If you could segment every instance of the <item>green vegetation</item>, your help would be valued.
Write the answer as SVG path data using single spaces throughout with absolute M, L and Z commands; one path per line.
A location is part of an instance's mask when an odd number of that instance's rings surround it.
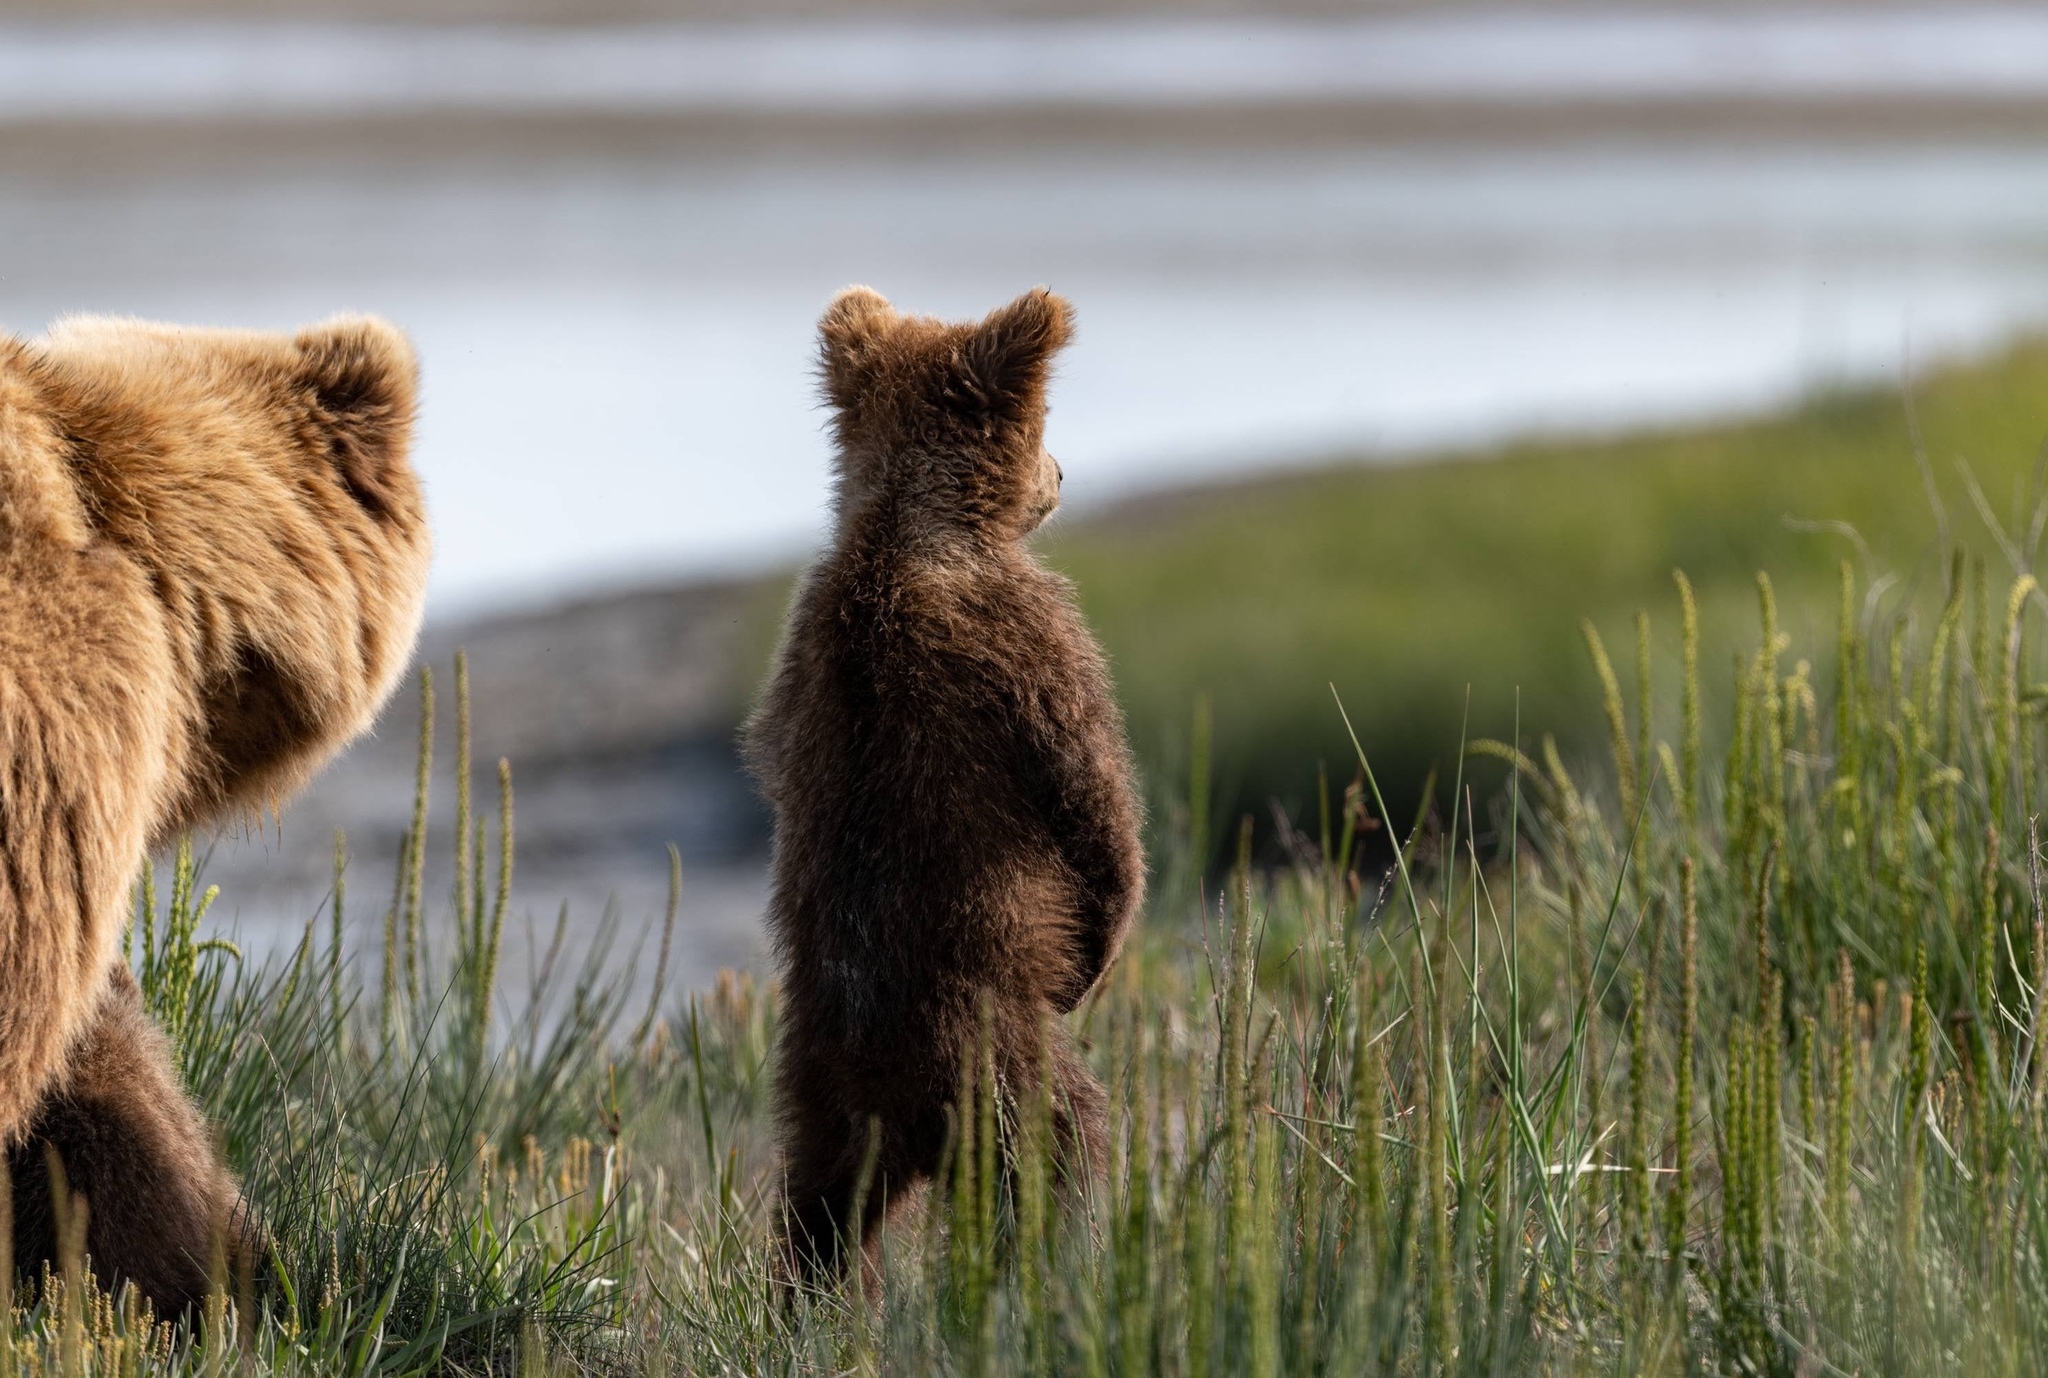
M 1674 566 L 1692 575 L 1708 646 L 1730 645 L 1750 606 L 1752 571 L 1772 570 L 1788 627 L 1811 632 L 1832 616 L 1836 562 L 1851 556 L 1867 581 L 1890 572 L 1916 588 L 1941 581 L 1945 544 L 1926 478 L 1933 478 L 1950 539 L 1996 555 L 1994 568 L 2009 569 L 1969 492 L 1972 480 L 2003 529 L 2023 528 L 2042 486 L 2036 469 L 2048 436 L 2048 341 L 1895 385 L 1817 398 L 1777 418 L 1597 441 L 1544 441 L 1466 460 L 1401 467 L 1348 467 L 1135 504 L 1124 512 L 1053 528 L 1047 555 L 1077 580 L 1088 615 L 1111 654 L 1141 757 L 1166 779 L 1185 775 L 1184 725 L 1197 692 L 1213 697 L 1222 803 L 1261 812 L 1271 796 L 1302 809 L 1313 801 L 1316 762 L 1342 763 L 1350 751 L 1327 706 L 1334 681 L 1404 814 L 1432 762 L 1448 769 L 1470 686 L 1473 734 L 1506 736 L 1520 689 L 1522 718 L 1558 734 L 1569 756 L 1602 733 L 1579 630 L 1583 616 L 1625 657 L 1636 611 L 1665 599 Z M 1724 656 L 1705 667 L 1710 696 L 1725 702 L 1729 677 Z M 1668 621 L 1658 663 L 1671 667 Z
M 206 902 L 183 854 L 163 906 L 145 885 L 129 950 L 276 1243 L 265 1275 L 226 1279 L 196 1324 L 172 1330 L 84 1285 L 78 1257 L 15 1293 L 0 1373 L 669 1373 L 2034 1373 L 2048 1366 L 2048 1072 L 2037 1043 L 2048 998 L 2048 930 L 2035 821 L 2048 795 L 2047 598 L 1997 562 L 2030 547 L 2037 509 L 1893 582 L 1820 560 L 1757 514 L 1847 515 L 1874 541 L 1914 530 L 1908 500 L 1832 474 L 1858 456 L 1850 417 L 1891 434 L 1868 398 L 1724 434 L 1705 458 L 1752 485 L 1746 540 L 1791 552 L 1779 579 L 1631 574 L 1737 501 L 1644 441 L 1644 491 L 1609 485 L 1654 527 L 1575 554 L 1588 567 L 1625 544 L 1601 638 L 1555 623 L 1557 719 L 1606 725 L 1590 767 L 1548 747 L 1534 693 L 1496 741 L 1442 737 L 1441 809 L 1396 811 L 1355 694 L 1321 708 L 1349 756 L 1258 862 L 1246 825 L 1227 875 L 1207 874 L 1211 745 L 1205 709 L 1182 717 L 1186 787 L 1161 817 L 1152 914 L 1104 989 L 1076 1016 L 1117 1109 L 1105 1185 L 1074 1203 L 1046 1180 L 1042 1101 L 1002 1124 L 972 1067 L 949 1175 L 887 1238 L 884 1287 L 787 1298 L 770 1281 L 776 1177 L 766 1087 L 775 998 L 739 976 L 706 995 L 629 1000 L 616 962 L 543 972 L 515 1005 L 494 988 L 513 869 L 511 773 L 501 767 L 496 810 L 471 800 L 462 668 L 456 674 L 457 798 L 421 799 L 406 858 L 372 900 L 342 883 L 289 962 L 260 971 L 200 933 Z M 2025 350 L 1996 365 L 1937 376 L 1919 395 L 1925 436 L 1974 434 L 2003 456 L 2034 421 L 1970 424 L 1970 405 L 2006 406 L 2041 355 Z M 1832 439 L 1835 467 L 1780 473 L 1789 434 Z M 464 863 L 450 895 L 421 893 L 426 849 L 450 847 Z M 381 918 L 382 952 L 343 949 L 343 911 Z M 1497 465 L 1518 482 L 1582 462 L 1553 452 Z M 1022 1146 L 1014 1194 L 1000 1189 L 996 1137 Z M 1788 610 L 1827 578 L 1833 625 Z M 1474 532 L 1494 499 L 1478 495 L 1441 518 Z M 1430 473 L 1303 481 L 1427 486 Z M 1469 663 L 1488 675 L 1522 643 L 1507 638 Z M 1508 770 L 1499 791 L 1473 789 L 1468 765 Z M 1444 637 L 1484 637 L 1474 626 L 1444 611 Z
M 376 1004 L 330 913 L 281 971 L 249 973 L 230 949 L 201 942 L 188 852 L 176 868 L 166 917 L 144 896 L 131 950 L 277 1241 L 274 1277 L 228 1279 L 195 1328 L 170 1331 L 80 1285 L 78 1259 L 20 1295 L 0 1364 L 20 1372 L 426 1372 L 1007 1373 L 2036 1372 L 2048 1358 L 2048 1146 L 2039 1048 L 2048 947 L 2034 819 L 2048 782 L 2048 696 L 2032 688 L 2042 594 L 1958 555 L 1928 599 L 1876 599 L 1843 567 L 1838 628 L 1817 647 L 1787 642 L 1769 582 L 1752 584 L 1762 617 L 1727 714 L 1710 712 L 1696 675 L 1673 696 L 1610 674 L 1608 760 L 1580 777 L 1501 742 L 1471 748 L 1516 766 L 1495 806 L 1416 825 L 1384 882 L 1361 866 L 1361 837 L 1389 816 L 1369 770 L 1284 838 L 1285 866 L 1255 869 L 1246 824 L 1228 880 L 1204 890 L 1185 830 L 1169 839 L 1151 925 L 1080 1019 L 1117 1108 L 1106 1186 L 1082 1203 L 1063 1202 L 1044 1171 L 1042 1100 L 1002 1126 L 971 1067 L 952 1173 L 887 1239 L 884 1290 L 783 1298 L 771 1281 L 774 1178 L 763 1092 L 774 999 L 735 977 L 706 997 L 631 1009 L 597 968 L 496 1031 L 490 998 L 512 819 L 508 775 L 494 833 L 459 795 L 452 827 L 420 821 L 390 894 Z M 469 862 L 445 906 L 420 893 L 418 858 L 437 835 Z M 1015 1196 L 997 1190 L 996 1135 L 1023 1145 Z M 1658 620 L 1693 627 L 1676 580 Z M 1699 661 L 1698 633 L 1680 630 L 1679 665 Z

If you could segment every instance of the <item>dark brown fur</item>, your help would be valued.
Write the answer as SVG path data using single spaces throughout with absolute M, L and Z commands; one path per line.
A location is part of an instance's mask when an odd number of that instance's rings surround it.
M 971 326 L 899 315 L 877 294 L 856 287 L 837 298 L 822 320 L 824 388 L 835 412 L 838 472 L 835 539 L 796 594 L 773 675 L 744 733 L 748 759 L 777 815 L 770 922 L 783 976 L 777 1079 L 787 1192 L 783 1224 L 792 1271 L 810 1278 L 838 1270 L 872 1120 L 879 1125 L 879 1156 L 858 1229 L 872 1248 L 891 1209 L 938 1168 L 962 1062 L 978 1045 L 982 1001 L 992 1002 L 998 1084 L 1012 1105 L 1049 1075 L 1055 1100 L 1055 1145 L 1064 1177 L 1077 1181 L 1105 1166 L 1104 1096 L 1056 1016 L 1075 1009 L 1111 964 L 1143 896 L 1141 811 L 1108 671 L 1063 579 L 1041 567 L 1022 542 L 1057 504 L 1059 469 L 1042 448 L 1047 372 L 1070 330 L 1065 302 L 1038 290 Z
M 16 1259 L 29 1269 L 62 1263 L 58 1233 L 59 1181 L 53 1181 L 52 1158 L 76 1209 L 85 1210 L 85 1250 L 106 1286 L 125 1279 L 159 1306 L 181 1310 L 205 1295 L 217 1267 L 225 1284 L 253 1262 L 260 1243 L 239 1199 L 237 1183 L 217 1158 L 207 1125 L 178 1082 L 164 1036 L 147 1016 L 133 976 L 117 965 L 62 1080 L 40 1104 L 27 1136 L 6 1155 L 14 1193 Z

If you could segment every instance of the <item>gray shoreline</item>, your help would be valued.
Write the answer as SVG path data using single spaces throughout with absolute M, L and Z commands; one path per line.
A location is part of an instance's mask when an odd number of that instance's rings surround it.
M 373 729 L 267 826 L 195 843 L 206 859 L 204 879 L 223 888 L 212 922 L 239 937 L 253 956 L 286 953 L 311 921 L 324 941 L 337 829 L 348 836 L 347 941 L 360 960 L 375 960 L 411 813 L 418 756 L 420 667 L 433 670 L 436 702 L 435 769 L 431 778 L 425 895 L 430 939 L 448 927 L 456 782 L 454 653 L 466 650 L 472 687 L 474 810 L 491 828 L 486 888 L 497 883 L 498 758 L 512 764 L 516 818 L 512 929 L 546 944 L 559 915 L 567 915 L 562 964 L 573 974 L 615 921 L 613 957 L 637 988 L 652 982 L 651 959 L 631 961 L 636 943 L 658 926 L 667 899 L 670 844 L 683 857 L 684 887 L 670 967 L 685 989 L 707 984 L 721 967 L 758 966 L 764 950 L 758 923 L 765 899 L 766 816 L 738 764 L 731 737 L 746 696 L 747 617 L 776 584 L 701 582 L 628 590 L 429 628 L 413 671 Z M 524 936 L 506 949 L 506 991 L 524 990 L 527 952 Z
M 398 24 L 357 20 L 200 18 L 25 22 L 0 16 L 0 122 L 325 121 L 485 118 L 713 122 L 1044 118 L 1064 114 L 1107 120 L 1158 113 L 1365 110 L 1393 119 L 1409 110 L 1495 112 L 1505 128 L 1547 107 L 1601 113 L 1618 128 L 1660 109 L 1789 111 L 1928 107 L 1937 112 L 2048 104 L 2048 15 L 2032 8 L 1992 6 L 1838 10 L 1481 11 L 1040 16 L 875 16 L 807 21 Z
M 397 169 L 444 164 L 632 162 L 675 159 L 742 164 L 767 156 L 824 156 L 856 152 L 911 160 L 944 154 L 1157 147 L 1162 150 L 1310 149 L 1445 144 L 1504 149 L 1589 141 L 1611 144 L 1821 143 L 1845 146 L 2048 143 L 2048 99 L 1844 100 L 1474 104 L 1450 101 L 1342 102 L 1265 107 L 1152 109 L 1067 108 L 1027 111 L 932 114 L 608 116 L 474 115 L 248 120 L 22 120 L 0 126 L 0 174 L 87 181 L 140 174 L 227 172 L 248 176 L 304 168 Z

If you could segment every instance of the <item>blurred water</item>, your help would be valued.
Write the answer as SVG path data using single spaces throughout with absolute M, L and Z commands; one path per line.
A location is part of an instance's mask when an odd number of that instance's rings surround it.
M 1027 107 L 1055 103 L 1127 107 L 1374 99 L 1496 101 L 2048 95 L 2048 14 L 2012 5 L 1950 5 L 1928 10 L 1621 10 L 1226 16 L 707 24 L 446 26 L 261 21 L 0 24 L 0 117 L 254 116 L 468 111 L 845 111 Z
M 341 309 L 379 310 L 413 330 L 426 368 L 420 454 L 439 533 L 432 616 L 441 622 L 613 582 L 756 567 L 802 555 L 822 529 L 828 457 L 812 379 L 813 321 L 834 289 L 864 280 L 911 308 L 966 315 L 1043 282 L 1075 300 L 1081 333 L 1062 365 L 1049 435 L 1077 510 L 1143 490 L 1333 458 L 1389 463 L 1533 430 L 1590 431 L 1765 407 L 1818 383 L 1875 378 L 2048 321 L 2048 138 L 1987 141 L 1610 136 L 1543 143 L 1506 122 L 1495 142 L 1198 141 L 1133 134 L 942 141 L 728 146 L 700 136 L 594 156 L 500 139 L 485 153 L 408 148 L 408 124 L 364 125 L 302 163 L 279 155 L 100 167 L 30 150 L 35 128 L 0 126 L 0 327 L 29 334 L 65 311 L 101 311 L 282 328 Z M 571 722 L 551 757 L 508 743 L 522 777 L 522 837 L 530 841 L 513 918 L 546 927 L 566 899 L 574 963 L 609 901 L 633 934 L 662 907 L 666 839 L 684 843 L 688 875 L 677 977 L 698 986 L 718 964 L 758 960 L 761 858 L 703 823 L 747 813 L 718 722 L 668 734 L 652 722 L 630 752 L 580 753 Z M 289 942 L 321 904 L 333 826 L 347 825 L 359 856 L 358 946 L 375 947 L 405 802 L 408 729 L 397 723 L 385 744 L 332 770 L 277 830 L 220 845 L 221 919 L 261 951 Z M 541 649 L 503 662 L 553 681 L 587 671 Z
M 834 288 L 864 280 L 918 310 L 976 313 L 1037 282 L 1070 294 L 1082 324 L 1055 391 L 1051 435 L 1077 507 L 1123 492 L 1339 453 L 1380 460 L 1536 428 L 1595 429 L 1765 405 L 1820 380 L 1888 375 L 1910 360 L 1982 345 L 2048 315 L 2048 144 L 1761 146 L 1609 140 L 1545 146 L 1197 150 L 1132 144 L 990 153 L 498 159 L 451 165 L 370 155 L 297 171 L 0 173 L 0 327 L 30 333 L 62 311 L 116 311 L 195 321 L 283 326 L 345 307 L 382 311 L 413 330 L 426 362 L 420 456 L 437 510 L 437 615 L 651 573 L 740 567 L 799 553 L 821 529 L 827 458 L 811 380 L 813 318 Z

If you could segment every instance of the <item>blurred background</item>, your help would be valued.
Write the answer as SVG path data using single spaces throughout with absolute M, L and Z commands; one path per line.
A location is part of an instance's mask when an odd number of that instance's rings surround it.
M 1712 668 L 1754 641 L 1754 570 L 1769 568 L 1799 635 L 1831 618 L 1839 560 L 1903 589 L 1938 578 L 1946 540 L 2030 563 L 2048 357 L 2028 336 L 2048 315 L 2048 11 L 1925 3 L 1588 5 L 1127 0 L 17 0 L 0 7 L 0 328 L 30 336 L 66 312 L 283 328 L 342 309 L 381 312 L 412 331 L 425 363 L 419 451 L 439 530 L 425 662 L 440 666 L 444 736 L 435 807 L 446 818 L 449 657 L 470 649 L 480 760 L 510 756 L 519 785 L 519 913 L 586 939 L 608 907 L 632 934 L 662 909 L 670 841 L 685 858 L 679 974 L 759 961 L 766 824 L 730 748 L 795 570 L 824 530 L 828 455 L 812 377 L 814 318 L 834 289 L 865 281 L 908 309 L 974 315 L 1042 283 L 1074 300 L 1081 328 L 1055 388 L 1049 442 L 1068 474 L 1068 508 L 1041 547 L 1075 578 L 1114 660 L 1163 830 L 1179 823 L 1196 698 L 1214 704 L 1217 815 L 1313 811 L 1320 763 L 1340 788 L 1355 769 L 1333 685 L 1403 810 L 1470 735 L 1555 734 L 1569 757 L 1601 724 L 1581 616 L 1627 671 L 1642 607 L 1659 667 L 1676 641 L 1675 564 L 1700 586 Z M 354 920 L 378 932 L 411 795 L 412 695 L 285 818 L 213 848 L 220 917 L 259 947 L 290 940 L 325 901 L 335 827 L 349 830 Z

